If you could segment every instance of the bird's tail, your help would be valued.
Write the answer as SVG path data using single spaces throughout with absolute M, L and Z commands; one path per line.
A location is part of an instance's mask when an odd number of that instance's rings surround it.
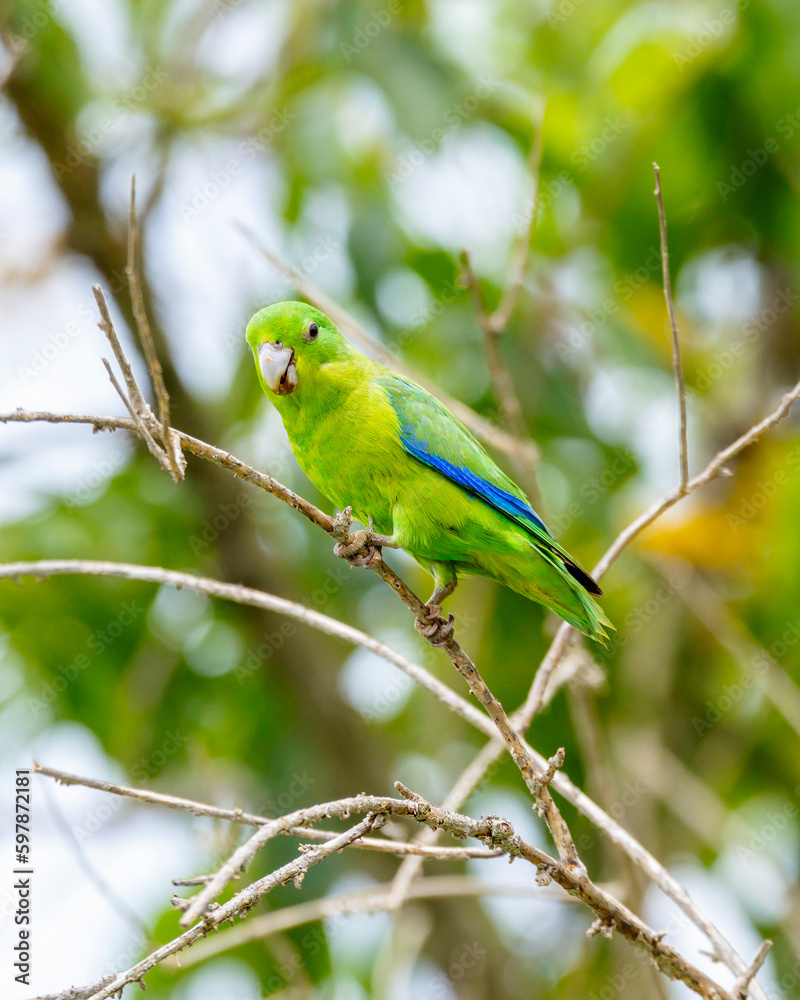
M 554 603 L 548 605 L 566 621 L 584 634 L 608 648 L 608 635 L 606 629 L 615 630 L 614 626 L 610 621 L 598 603 L 578 584 L 573 591 L 575 597 L 580 606 L 580 612 L 576 615 L 573 608 Z
M 615 630 L 613 625 L 585 586 L 562 560 L 558 554 L 531 544 L 530 549 L 512 561 L 507 557 L 502 568 L 497 567 L 493 575 L 508 586 L 527 597 L 549 608 L 582 633 L 605 646 L 609 643 L 606 629 Z M 592 581 L 597 593 L 599 589 Z

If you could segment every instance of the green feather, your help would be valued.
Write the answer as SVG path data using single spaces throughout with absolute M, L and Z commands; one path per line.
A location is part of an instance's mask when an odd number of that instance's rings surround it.
M 314 308 L 298 302 L 284 302 L 262 309 L 248 324 L 247 335 L 263 390 L 279 410 L 297 461 L 320 492 L 338 507 L 352 506 L 355 516 L 365 524 L 371 517 L 376 531 L 389 536 L 430 572 L 438 586 L 448 586 L 464 573 L 489 577 L 550 608 L 582 632 L 603 643 L 610 623 L 583 583 L 597 587 L 556 542 L 531 509 L 523 491 L 501 471 L 464 426 L 430 394 L 355 350 L 327 317 Z M 259 361 L 259 348 L 264 344 L 278 345 L 296 368 L 296 389 L 286 394 L 277 394 L 266 380 Z

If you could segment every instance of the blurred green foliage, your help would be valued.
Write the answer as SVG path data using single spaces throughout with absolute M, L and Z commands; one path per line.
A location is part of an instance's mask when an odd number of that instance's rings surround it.
M 254 172 L 227 221 L 276 219 L 285 253 L 298 267 L 326 237 L 338 240 L 337 268 L 308 272 L 423 373 L 491 419 L 500 419 L 468 295 L 458 283 L 458 234 L 467 233 L 489 304 L 500 297 L 512 237 L 524 218 L 524 162 L 545 100 L 539 215 L 525 287 L 502 344 L 533 439 L 540 445 L 543 508 L 566 546 L 590 566 L 628 521 L 677 480 L 676 413 L 662 289 L 651 162 L 661 164 L 689 399 L 692 471 L 767 412 L 800 371 L 797 319 L 800 147 L 800 6 L 787 2 L 482 2 L 114 3 L 127 43 L 125 75 L 103 67 L 69 7 L 14 0 L 2 36 L 14 60 L 2 100 L 50 162 L 49 179 L 69 211 L 55 254 L 84 256 L 107 287 L 124 265 L 124 187 L 131 168 L 144 180 L 147 296 L 179 428 L 255 461 L 316 503 L 326 505 L 273 440 L 279 433 L 242 349 L 217 395 L 198 389 L 181 365 L 189 337 L 168 300 L 189 293 L 163 279 L 165 230 L 196 223 L 206 268 L 232 275 L 247 255 L 259 278 L 228 307 L 237 320 L 213 331 L 219 343 L 240 337 L 247 315 L 270 297 L 277 279 L 242 240 L 220 252 L 201 225 Z M 752 833 L 770 802 L 795 804 L 800 762 L 797 707 L 800 537 L 797 424 L 788 422 L 732 464 L 733 477 L 716 481 L 649 530 L 607 574 L 605 607 L 620 631 L 608 655 L 594 648 L 603 683 L 559 693 L 533 727 L 532 743 L 545 754 L 565 746 L 569 775 L 607 806 L 665 863 L 690 859 L 733 896 L 756 933 L 776 940 L 769 971 L 792 997 L 798 947 L 797 824 L 793 818 L 766 856 L 780 876 L 784 896 L 759 910 L 742 886 L 759 868 L 724 863 L 737 853 L 726 817 L 738 816 Z M 86 726 L 135 781 L 185 796 L 267 810 L 305 779 L 292 807 L 366 790 L 387 793 L 396 778 L 441 798 L 482 740 L 425 694 L 386 681 L 387 714 L 358 710 L 339 679 L 354 653 L 344 644 L 265 613 L 116 579 L 62 578 L 0 589 L 0 618 L 25 669 L 23 699 L 32 732 L 69 719 Z M 84 503 L 54 497 L 0 531 L 5 560 L 70 557 L 138 562 L 205 573 L 300 600 L 401 645 L 453 685 L 450 664 L 419 644 L 404 610 L 370 573 L 343 573 L 326 537 L 276 501 L 195 460 L 177 490 L 139 447 Z M 544 952 L 512 946 L 482 903 L 425 902 L 433 928 L 410 959 L 397 939 L 350 963 L 307 927 L 233 951 L 269 995 L 277 990 L 274 970 L 293 952 L 303 959 L 293 990 L 397 997 L 403 961 L 411 961 L 420 995 L 586 998 L 622 974 L 621 997 L 660 996 L 663 989 L 625 944 L 583 937 L 590 915 L 570 911 L 561 942 Z M 452 600 L 461 640 L 507 708 L 521 703 L 553 630 L 539 608 L 484 581 L 465 581 Z M 583 818 L 564 808 L 593 877 L 618 883 L 632 909 L 640 910 L 646 886 Z M 267 909 L 322 895 L 344 871 L 390 880 L 397 862 L 354 851 L 312 871 L 302 889 L 269 895 Z M 235 51 L 267 7 L 261 63 L 238 66 Z M 506 762 L 494 770 L 480 794 L 520 793 L 519 775 Z M 466 943 L 482 941 L 486 955 L 461 979 L 446 975 Z M 182 973 L 157 972 L 148 981 L 154 996 L 182 995 Z M 296 845 L 281 840 L 248 873 L 257 876 L 290 857 Z M 177 919 L 166 904 L 153 934 L 159 942 L 175 936 Z M 420 571 L 397 557 L 394 563 L 419 593 L 430 585 Z M 628 800 L 646 756 L 654 786 Z M 117 292 L 117 310 L 131 324 L 126 293 Z M 485 206 L 508 205 L 507 216 L 490 219 Z M 109 142 L 91 139 L 107 116 Z M 758 647 L 774 658 L 761 671 Z

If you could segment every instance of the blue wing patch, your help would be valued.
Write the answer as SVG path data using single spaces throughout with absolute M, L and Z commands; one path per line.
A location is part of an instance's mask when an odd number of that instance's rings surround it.
M 408 452 L 423 463 L 435 469 L 500 511 L 516 519 L 529 520 L 549 536 L 553 537 L 546 525 L 530 507 L 517 497 L 474 474 L 466 467 L 458 466 L 438 456 L 431 454 L 426 444 L 407 434 L 400 434 L 401 441 Z
M 590 594 L 601 595 L 602 591 L 597 584 L 565 551 L 555 540 L 546 525 L 528 504 L 526 498 L 513 492 L 514 484 L 497 469 L 472 435 L 446 408 L 421 388 L 394 374 L 389 373 L 379 381 L 398 419 L 398 432 L 401 443 L 407 453 L 440 473 L 518 524 L 533 536 L 534 543 L 548 560 L 557 559 L 571 576 Z M 428 441 L 444 439 L 456 461 L 452 462 L 432 453 Z M 494 482 L 475 473 L 469 468 L 469 464 L 495 468 Z M 511 489 L 504 488 L 506 482 Z

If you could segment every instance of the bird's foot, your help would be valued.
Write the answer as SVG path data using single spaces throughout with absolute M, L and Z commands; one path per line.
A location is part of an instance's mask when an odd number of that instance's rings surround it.
M 338 557 L 343 559 L 352 567 L 366 567 L 375 559 L 380 559 L 380 547 L 376 542 L 372 532 L 364 530 L 359 530 L 350 535 L 347 542 L 337 542 L 334 547 L 334 552 Z
M 442 646 L 452 637 L 454 629 L 454 616 L 450 613 L 446 619 L 442 615 L 442 608 L 436 604 L 428 603 L 420 610 L 415 621 L 415 628 L 432 646 Z

